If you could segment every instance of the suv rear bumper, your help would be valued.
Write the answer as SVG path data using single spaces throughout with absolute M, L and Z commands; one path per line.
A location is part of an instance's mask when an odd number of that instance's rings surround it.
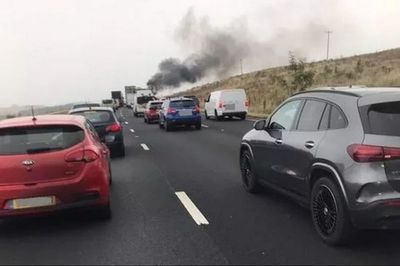
M 396 200 L 386 201 L 382 201 L 375 203 L 371 204 L 367 207 L 360 209 L 354 210 L 350 210 L 350 214 L 352 219 L 353 224 L 356 228 L 363 229 L 400 229 L 400 199 Z M 389 204 L 392 203 L 392 205 Z
M 176 117 L 172 118 L 168 117 L 166 118 L 166 122 L 167 122 L 172 125 L 195 125 L 199 123 L 201 123 L 201 115 L 194 117 Z

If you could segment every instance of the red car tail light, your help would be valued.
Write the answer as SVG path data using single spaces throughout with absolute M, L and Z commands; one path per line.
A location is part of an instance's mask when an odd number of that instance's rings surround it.
M 249 100 L 247 98 L 245 101 L 245 107 L 249 107 Z
M 193 107 L 193 111 L 192 109 L 193 113 L 199 114 L 197 113 L 200 113 L 200 110 L 198 106 L 197 105 L 194 109 Z
M 112 124 L 106 127 L 106 132 L 120 132 L 121 130 L 121 125 L 119 123 L 116 123 Z
M 172 108 L 168 108 L 167 110 L 167 114 L 175 114 L 176 112 L 176 110 Z
M 224 105 L 222 101 L 219 101 L 217 104 L 218 108 L 223 108 L 223 104 Z
M 347 151 L 354 161 L 359 162 L 369 162 L 389 160 L 398 159 L 400 158 L 400 148 L 395 148 L 378 146 L 370 145 L 357 144 L 353 144 L 347 147 Z
M 98 159 L 98 157 L 99 157 L 97 153 L 91 150 L 77 150 L 70 153 L 65 156 L 65 161 L 68 162 L 92 162 Z

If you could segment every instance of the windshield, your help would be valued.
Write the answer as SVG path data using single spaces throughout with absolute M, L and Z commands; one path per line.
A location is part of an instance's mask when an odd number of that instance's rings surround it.
M 103 100 L 102 103 L 105 104 L 113 104 L 113 100 Z
M 115 122 L 115 120 L 114 116 L 111 111 L 82 111 L 80 112 L 75 112 L 71 114 L 75 115 L 79 115 L 83 116 L 87 119 L 93 124 L 95 125 L 98 124 L 107 124 Z
M 137 103 L 141 105 L 144 104 L 148 103 L 149 101 L 154 100 L 154 97 L 152 96 L 139 96 L 141 97 L 137 97 Z
M 52 125 L 47 126 L 16 128 L 10 128 L 0 129 L 0 155 L 5 155 L 28 154 L 47 152 L 62 150 L 73 146 L 83 141 L 84 137 L 84 132 L 80 127 L 64 125 L 66 126 Z
M 182 109 L 193 108 L 195 107 L 195 105 L 194 101 L 190 100 L 178 100 L 176 101 L 171 101 L 170 106 L 170 107 L 178 109 Z

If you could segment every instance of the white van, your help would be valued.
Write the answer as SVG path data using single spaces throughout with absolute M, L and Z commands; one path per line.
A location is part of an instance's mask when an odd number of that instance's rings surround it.
M 230 117 L 238 117 L 244 120 L 246 117 L 248 111 L 248 107 L 249 103 L 247 99 L 246 94 L 244 89 L 233 89 L 229 90 L 221 90 L 212 92 L 205 100 L 205 116 L 207 120 L 209 117 L 213 117 L 219 120 L 226 116 Z

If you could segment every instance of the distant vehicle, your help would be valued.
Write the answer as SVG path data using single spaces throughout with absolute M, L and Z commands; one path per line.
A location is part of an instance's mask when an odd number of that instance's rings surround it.
M 57 211 L 77 207 L 84 207 L 94 209 L 101 218 L 111 218 L 109 187 L 111 183 L 111 172 L 108 149 L 100 140 L 91 124 L 84 117 L 64 115 L 45 115 L 47 116 L 25 117 L 0 121 L 0 188 L 0 217 L 30 215 Z
M 79 104 L 75 104 L 71 107 L 70 111 L 71 110 L 82 108 L 98 107 L 100 107 L 100 104 L 96 103 L 83 103 Z
M 268 185 L 292 197 L 298 202 L 310 208 L 311 216 L 316 231 L 322 240 L 329 244 L 343 244 L 351 240 L 357 229 L 400 229 L 400 115 L 400 88 L 359 88 L 355 89 L 333 88 L 322 88 L 299 93 L 289 98 L 278 107 L 267 120 L 260 120 L 254 124 L 254 129 L 243 137 L 240 154 L 240 164 L 244 188 L 250 192 L 255 192 L 260 185 Z
M 166 132 L 172 130 L 174 126 L 178 126 L 181 125 L 186 126 L 190 126 L 194 125 L 199 131 L 201 128 L 201 119 L 200 110 L 193 100 L 185 98 L 177 98 L 175 99 L 170 99 L 163 102 L 160 112 L 159 124 L 160 128 L 165 128 Z
M 122 125 L 114 112 L 112 108 L 104 107 L 96 107 L 92 108 L 83 108 L 70 111 L 69 114 L 74 115 L 80 115 L 85 117 L 92 123 L 98 134 L 100 138 L 109 148 L 112 156 L 125 156 L 125 151 L 124 138 L 123 134 Z
M 153 94 L 153 92 L 149 89 L 137 89 L 134 93 L 133 100 L 130 104 L 133 110 L 133 113 L 136 118 L 140 115 L 144 115 L 144 112 L 146 108 L 146 105 L 149 101 L 156 100 L 156 98 Z
M 196 96 L 192 95 L 186 95 L 182 97 L 187 98 L 188 98 L 193 100 L 199 108 L 200 106 L 200 102 L 198 98 Z
M 124 103 L 122 93 L 121 91 L 111 91 L 111 96 L 114 101 L 116 104 L 116 109 L 121 108 L 119 107 L 123 107 L 123 101 Z
M 146 108 L 144 114 L 144 121 L 145 123 L 149 123 L 154 122 L 159 120 L 159 114 L 161 107 L 163 103 L 162 101 L 151 101 L 147 103 Z
M 229 90 L 221 90 L 212 92 L 205 101 L 205 106 L 204 111 L 206 119 L 209 119 L 209 117 L 213 117 L 219 120 L 227 116 L 228 118 L 236 117 L 240 117 L 243 121 L 246 117 L 248 110 L 249 103 L 247 99 L 246 94 L 244 89 L 233 89 Z
M 106 99 L 102 100 L 102 105 L 100 106 L 104 107 L 108 107 L 113 108 L 114 112 L 116 110 L 116 106 L 113 100 L 114 99 Z

